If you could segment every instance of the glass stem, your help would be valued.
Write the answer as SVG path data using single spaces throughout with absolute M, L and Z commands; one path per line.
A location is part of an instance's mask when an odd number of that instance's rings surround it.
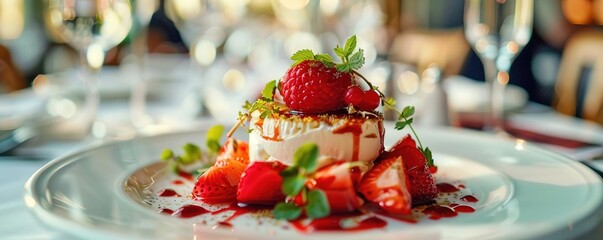
M 149 119 L 146 113 L 146 99 L 147 87 L 145 65 L 146 65 L 145 58 L 147 51 L 147 29 L 143 27 L 139 35 L 135 40 L 132 46 L 134 56 L 135 56 L 137 74 L 133 82 L 131 91 L 130 106 L 131 121 L 136 128 L 141 128 L 148 124 Z
M 497 118 L 500 114 L 496 112 L 498 106 L 497 99 L 496 95 L 498 90 L 497 83 L 497 71 L 494 60 L 482 58 L 482 62 L 484 66 L 484 71 L 486 83 L 487 90 L 486 94 L 487 98 L 485 113 L 483 117 L 483 129 L 487 131 L 494 131 L 497 127 Z
M 89 132 L 94 134 L 94 127 L 97 117 L 100 100 L 98 86 L 98 68 L 93 67 L 90 63 L 88 59 L 88 48 L 80 51 L 80 76 L 84 83 L 85 87 L 85 126 Z

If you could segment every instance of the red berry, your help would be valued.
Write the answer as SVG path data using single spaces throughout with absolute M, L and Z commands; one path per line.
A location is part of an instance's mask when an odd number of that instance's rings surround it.
M 345 107 L 344 96 L 348 87 L 352 84 L 352 76 L 350 73 L 340 72 L 333 67 L 326 67 L 322 62 L 315 60 L 306 60 L 289 69 L 281 81 L 282 86 L 281 93 L 286 106 L 293 110 L 308 113 L 320 113 L 340 109 Z
M 346 105 L 350 105 L 357 106 L 361 103 L 364 98 L 364 91 L 358 86 L 352 86 L 347 89 L 344 99 L 346 104 Z
M 371 111 L 375 109 L 379 106 L 381 99 L 379 93 L 374 90 L 369 90 L 364 93 L 364 97 L 362 101 L 358 106 L 360 110 L 367 111 Z
M 377 204 L 384 210 L 390 213 L 399 214 L 410 214 L 412 198 L 410 191 L 409 193 L 410 184 L 405 167 L 400 157 L 395 157 L 382 160 L 366 173 L 358 186 L 358 190 L 367 200 Z
M 244 172 L 241 176 L 241 179 L 237 191 L 237 197 L 238 202 L 249 204 L 272 205 L 285 199 L 285 195 L 283 194 L 281 188 L 282 182 L 282 178 L 279 173 L 288 166 L 276 161 L 271 161 L 269 162 L 253 162 Z

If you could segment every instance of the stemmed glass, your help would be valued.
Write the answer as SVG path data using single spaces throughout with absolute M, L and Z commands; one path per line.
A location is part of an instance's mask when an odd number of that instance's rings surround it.
M 98 86 L 98 73 L 103 65 L 106 51 L 114 47 L 125 39 L 129 32 L 132 24 L 132 14 L 130 2 L 126 0 L 47 0 L 45 20 L 48 30 L 60 38 L 79 52 L 81 65 L 80 70 L 86 86 L 85 102 L 86 106 L 84 121 L 92 136 L 102 138 L 107 134 L 107 126 L 101 122 L 97 120 L 97 113 L 100 101 Z
M 131 32 L 136 37 L 132 42 L 132 52 L 135 58 L 136 69 L 138 74 L 132 83 L 130 103 L 130 116 L 134 127 L 140 130 L 150 124 L 152 121 L 151 117 L 147 115 L 146 108 L 147 79 L 145 64 L 146 66 L 146 58 L 148 51 L 147 46 L 148 30 L 148 26 L 151 20 L 152 16 L 158 9 L 160 2 L 159 0 L 132 0 L 135 24 Z
M 466 0 L 465 13 L 465 34 L 468 41 L 483 63 L 486 80 L 488 84 L 489 102 L 486 116 L 484 120 L 484 129 L 498 133 L 504 133 L 504 90 L 509 81 L 509 70 L 514 59 L 530 39 L 532 31 L 533 11 L 533 0 Z

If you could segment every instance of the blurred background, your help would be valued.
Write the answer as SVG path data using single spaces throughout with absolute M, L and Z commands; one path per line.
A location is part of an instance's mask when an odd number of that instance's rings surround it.
M 99 116 L 120 126 L 144 127 L 154 123 L 181 124 L 205 117 L 233 122 L 243 102 L 255 99 L 266 82 L 280 78 L 290 65 L 289 56 L 299 49 L 305 48 L 334 55 L 332 48 L 354 34 L 358 36 L 358 46 L 365 50 L 366 62 L 362 71 L 373 83 L 403 104 L 407 103 L 425 109 L 434 104 L 443 104 L 450 113 L 480 112 L 486 97 L 483 90 L 484 72 L 482 63 L 465 39 L 463 18 L 465 9 L 463 0 L 429 0 L 423 1 L 401 0 L 204 0 L 132 0 L 131 4 L 132 24 L 125 39 L 106 52 L 103 67 L 99 74 L 99 91 L 101 106 L 111 106 L 120 102 L 129 102 L 126 108 L 114 108 L 107 113 L 101 108 Z M 603 0 L 551 0 L 534 2 L 534 18 L 531 39 L 513 62 L 509 75 L 508 97 L 505 102 L 507 111 L 539 111 L 528 107 L 533 105 L 549 107 L 561 113 L 603 125 Z M 83 107 L 84 84 L 77 70 L 80 63 L 77 50 L 49 26 L 47 1 L 33 0 L 0 0 L 0 110 L 0 117 L 14 116 L 32 105 L 51 115 L 66 119 L 73 118 Z M 434 88 L 447 96 L 445 103 L 435 103 L 430 95 Z M 437 66 L 437 80 L 425 76 L 425 70 Z M 459 115 L 451 115 L 448 123 L 459 125 Z M 38 106 L 32 100 L 17 104 L 21 99 L 40 99 Z M 6 127 L 10 122 L 0 122 Z

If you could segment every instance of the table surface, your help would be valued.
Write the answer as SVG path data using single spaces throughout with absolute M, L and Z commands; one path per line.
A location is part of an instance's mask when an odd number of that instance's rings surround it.
M 73 237 L 57 230 L 48 227 L 34 216 L 34 215 L 26 206 L 23 198 L 25 182 L 34 172 L 52 159 L 79 149 L 91 143 L 92 140 L 43 138 L 33 139 L 13 151 L 15 156 L 0 156 L 0 192 L 4 194 L 4 199 L 0 203 L 0 227 L 0 239 L 69 239 Z M 511 117 L 511 119 L 528 123 L 527 127 L 536 128 L 531 125 L 540 125 L 544 122 L 550 125 L 562 126 L 564 127 L 556 130 L 546 126 L 550 132 L 554 130 L 563 135 L 567 128 L 572 130 L 576 136 L 586 136 L 586 140 L 603 145 L 603 130 L 602 126 L 563 116 L 553 112 L 538 112 L 531 114 L 523 114 Z M 580 239 L 590 239 L 595 236 L 603 236 L 603 223 L 598 227 Z M 581 156 L 584 154 L 576 150 L 561 149 L 552 147 L 553 150 L 571 156 Z M 592 165 L 603 170 L 603 161 L 593 161 Z M 206 118 L 200 121 L 211 121 Z M 32 155 L 35 159 L 27 159 Z

